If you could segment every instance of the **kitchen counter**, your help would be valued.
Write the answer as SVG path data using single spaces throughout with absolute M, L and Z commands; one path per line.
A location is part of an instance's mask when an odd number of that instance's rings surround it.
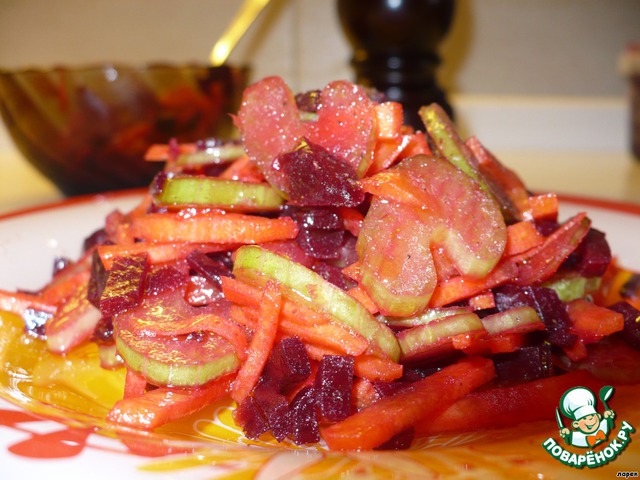
M 640 162 L 632 157 L 627 148 L 627 113 L 623 99 L 609 99 L 497 98 L 462 97 L 452 99 L 457 112 L 457 121 L 464 137 L 474 134 L 506 165 L 518 173 L 530 189 L 537 192 L 550 191 L 564 194 L 640 204 Z M 62 199 L 62 193 L 35 169 L 28 164 L 12 144 L 4 127 L 0 127 L 0 215 L 16 210 L 40 205 Z

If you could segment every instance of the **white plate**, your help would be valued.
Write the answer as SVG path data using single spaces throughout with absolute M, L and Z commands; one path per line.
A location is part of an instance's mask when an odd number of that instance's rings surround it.
M 635 440 L 617 461 L 602 469 L 574 470 L 549 457 L 537 441 L 555 429 L 552 418 L 545 430 L 533 432 L 533 439 L 521 442 L 507 441 L 500 445 L 500 435 L 492 435 L 491 442 L 478 442 L 478 438 L 464 437 L 448 438 L 432 442 L 430 452 L 415 456 L 400 452 L 363 454 L 323 454 L 317 451 L 237 446 L 227 450 L 218 448 L 216 460 L 225 464 L 221 467 L 212 466 L 212 457 L 183 457 L 190 462 L 183 464 L 130 455 L 118 440 L 98 434 L 68 438 L 71 430 L 61 423 L 41 418 L 0 398 L 0 479 L 26 478 L 59 479 L 87 478 L 112 480 L 114 476 L 129 479 L 197 479 L 242 472 L 252 478 L 330 478 L 346 474 L 390 478 L 393 473 L 400 478 L 414 478 L 419 472 L 429 478 L 429 468 L 435 468 L 443 478 L 467 476 L 493 478 L 498 474 L 508 477 L 559 475 L 566 478 L 588 474 L 604 478 L 614 477 L 616 471 L 638 466 L 640 439 Z M 50 276 L 54 258 L 58 256 L 77 257 L 85 237 L 103 225 L 105 216 L 116 208 L 127 211 L 139 201 L 140 194 L 128 192 L 72 200 L 0 218 L 0 290 L 37 289 L 46 283 Z M 581 199 L 562 201 L 562 218 L 579 211 L 588 211 L 594 227 L 605 232 L 615 254 L 624 266 L 639 270 L 638 237 L 640 233 L 640 207 Z M 454 445 L 468 442 L 469 448 Z M 62 447 L 62 453 L 52 447 L 56 445 Z M 24 442 L 33 448 L 23 449 Z

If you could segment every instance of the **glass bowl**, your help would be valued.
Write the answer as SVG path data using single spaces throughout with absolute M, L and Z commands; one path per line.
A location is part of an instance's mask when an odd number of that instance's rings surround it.
M 161 167 L 158 163 L 144 161 L 144 155 L 148 147 L 155 143 L 166 143 L 174 138 L 180 142 L 191 142 L 212 137 L 231 138 L 235 135 L 231 114 L 236 112 L 249 76 L 248 67 L 226 65 L 218 67 L 196 64 L 154 64 L 139 66 L 107 63 L 77 67 L 62 66 L 46 69 L 0 70 L 0 112 L 13 141 L 28 161 L 53 182 L 67 196 L 146 186 Z

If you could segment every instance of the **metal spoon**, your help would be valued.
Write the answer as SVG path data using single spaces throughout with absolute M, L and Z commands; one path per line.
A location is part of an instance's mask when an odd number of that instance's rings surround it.
M 210 53 L 209 57 L 211 65 L 216 66 L 222 65 L 227 59 L 229 55 L 238 42 L 269 2 L 269 0 L 244 0 L 235 16 L 222 35 L 214 45 Z

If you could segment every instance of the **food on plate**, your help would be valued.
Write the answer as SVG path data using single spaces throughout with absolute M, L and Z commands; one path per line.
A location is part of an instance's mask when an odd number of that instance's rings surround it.
M 43 338 L 49 351 L 64 356 L 90 342 L 98 344 L 103 368 L 125 370 L 124 396 L 114 403 L 105 421 L 115 429 L 151 430 L 184 417 L 224 398 L 233 403 L 235 421 L 249 439 L 269 438 L 295 445 L 323 444 L 332 451 L 409 448 L 414 436 L 509 425 L 552 417 L 558 395 L 575 384 L 640 383 L 635 367 L 640 359 L 640 276 L 616 263 L 603 232 L 594 227 L 586 212 L 561 220 L 555 194 L 534 194 L 475 137 L 463 140 L 439 105 L 426 105 L 420 110 L 425 132 L 403 125 L 403 107 L 351 82 L 335 80 L 321 90 L 295 95 L 280 77 L 268 77 L 248 87 L 235 120 L 241 141 L 155 145 L 146 158 L 166 162 L 137 207 L 127 212 L 113 211 L 101 229 L 87 237 L 81 258 L 61 260 L 50 282 L 36 293 L 0 291 L 0 308 L 24 317 L 29 334 Z

